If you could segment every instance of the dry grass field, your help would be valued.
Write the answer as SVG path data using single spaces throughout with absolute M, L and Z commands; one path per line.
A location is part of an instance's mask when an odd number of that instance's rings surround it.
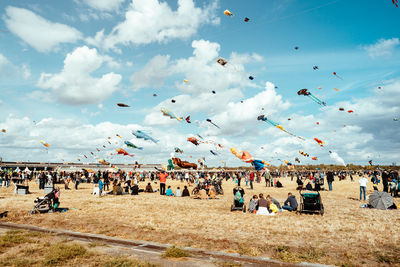
M 31 195 L 13 195 L 13 185 L 8 189 L 0 188 L 0 211 L 9 210 L 9 216 L 0 220 L 38 226 L 101 234 L 123 238 L 150 241 L 222 251 L 233 252 L 255 256 L 265 256 L 288 262 L 312 262 L 346 266 L 400 266 L 400 210 L 385 211 L 359 208 L 362 202 L 352 199 L 359 197 L 359 186 L 356 178 L 355 183 L 348 180 L 333 182 L 333 192 L 322 191 L 321 195 L 325 208 L 325 215 L 301 215 L 284 211 L 274 216 L 261 216 L 240 212 L 230 212 L 230 206 L 233 201 L 232 189 L 234 185 L 233 181 L 223 182 L 225 195 L 213 200 L 203 200 L 160 196 L 159 193 L 117 196 L 109 195 L 101 198 L 91 195 L 93 188 L 92 184 L 81 184 L 78 191 L 61 189 L 61 207 L 69 207 L 69 211 L 61 213 L 29 215 L 29 211 L 33 208 L 33 200 L 42 194 L 35 183 L 30 184 Z M 295 190 L 296 184 L 288 179 L 280 179 L 285 188 L 271 188 L 262 183 L 256 184 L 253 191 L 245 187 L 246 206 L 252 195 L 260 193 L 269 194 L 281 202 L 285 200 L 288 192 L 294 192 L 299 201 L 299 194 Z M 184 183 L 173 181 L 166 181 L 175 190 L 177 186 L 183 187 Z M 368 193 L 372 193 L 372 185 L 368 183 Z M 139 186 L 145 188 L 146 182 Z M 399 205 L 399 199 L 394 200 Z

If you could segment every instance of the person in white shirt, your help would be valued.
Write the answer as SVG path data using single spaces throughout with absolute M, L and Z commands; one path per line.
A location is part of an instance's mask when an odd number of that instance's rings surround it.
M 360 187 L 360 202 L 362 199 L 362 194 L 363 196 L 364 202 L 366 199 L 366 189 L 368 181 L 366 177 L 364 176 L 362 176 L 359 181 Z
M 181 192 L 180 187 L 178 187 L 174 195 L 176 197 L 181 197 L 182 196 Z

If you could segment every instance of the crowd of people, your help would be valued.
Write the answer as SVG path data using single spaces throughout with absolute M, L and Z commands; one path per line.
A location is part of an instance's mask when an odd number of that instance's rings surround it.
M 129 194 L 136 195 L 140 192 L 158 192 L 162 195 L 172 196 L 187 196 L 191 194 L 186 187 L 182 192 L 177 188 L 174 193 L 172 188 L 167 188 L 166 180 L 178 180 L 194 186 L 193 192 L 201 198 L 214 198 L 218 194 L 223 194 L 222 181 L 232 180 L 236 186 L 246 186 L 252 191 L 255 183 L 265 183 L 265 187 L 284 187 L 279 179 L 288 178 L 292 181 L 296 176 L 297 189 L 321 191 L 327 183 L 327 190 L 334 191 L 334 181 L 341 181 L 348 177 L 354 182 L 353 176 L 359 175 L 360 199 L 366 200 L 366 190 L 369 180 L 376 191 L 382 183 L 382 191 L 388 192 L 395 197 L 399 196 L 400 186 L 399 172 L 394 170 L 354 171 L 345 170 L 336 172 L 328 170 L 302 171 L 267 171 L 263 172 L 249 171 L 187 171 L 183 170 L 170 172 L 158 169 L 153 171 L 135 171 L 129 172 L 123 171 L 113 172 L 108 170 L 95 172 L 84 169 L 77 171 L 17 171 L 9 169 L 0 170 L 0 186 L 9 187 L 10 183 L 19 184 L 34 180 L 38 185 L 39 189 L 44 189 L 45 184 L 50 183 L 55 184 L 59 183 L 64 184 L 64 189 L 69 190 L 72 182 L 74 190 L 78 190 L 81 183 L 94 183 L 94 193 L 100 194 Z M 159 188 L 153 189 L 150 183 L 144 188 L 139 189 L 139 183 L 146 180 L 159 183 Z

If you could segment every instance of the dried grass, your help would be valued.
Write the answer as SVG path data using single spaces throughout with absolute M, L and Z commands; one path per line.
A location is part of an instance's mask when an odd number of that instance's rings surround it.
M 291 253 L 296 255 L 296 260 L 333 264 L 360 264 L 359 259 L 364 259 L 369 266 L 388 264 L 382 257 L 377 257 L 374 251 L 378 251 L 380 255 L 385 255 L 386 247 L 394 240 L 400 240 L 400 233 L 398 229 L 400 218 L 400 210 L 388 211 L 360 209 L 361 202 L 350 199 L 359 196 L 359 186 L 357 181 L 353 182 L 347 180 L 333 183 L 334 192 L 324 191 L 320 193 L 325 207 L 325 215 L 298 215 L 294 213 L 284 212 L 274 216 L 257 216 L 253 214 L 238 212 L 230 212 L 230 206 L 233 201 L 233 182 L 229 181 L 223 184 L 225 195 L 216 200 L 198 200 L 187 198 L 177 198 L 161 196 L 157 193 L 149 194 L 142 193 L 138 196 L 107 196 L 100 198 L 91 195 L 92 184 L 80 184 L 80 190 L 61 190 L 61 206 L 70 208 L 69 212 L 63 213 L 28 215 L 28 211 L 33 208 L 33 200 L 44 192 L 38 192 L 36 184 L 32 183 L 30 189 L 34 194 L 25 196 L 14 196 L 11 189 L 0 188 L 0 197 L 4 197 L 0 203 L 0 210 L 9 210 L 9 216 L 2 221 L 30 224 L 44 227 L 66 229 L 75 231 L 96 233 L 123 238 L 167 243 L 182 247 L 187 246 L 240 253 L 249 255 L 273 257 L 289 261 L 293 259 L 282 256 L 274 248 L 281 246 L 289 247 Z M 288 179 L 280 179 L 285 188 L 266 188 L 264 184 L 256 184 L 253 191 L 246 189 L 246 205 L 253 194 L 264 193 L 269 194 L 280 201 L 285 201 L 288 192 L 293 192 L 299 200 L 299 195 L 295 190 L 296 184 Z M 176 181 L 166 181 L 175 190 L 178 185 L 182 188 L 186 184 Z M 343 256 L 350 251 L 352 255 L 347 258 Z M 310 249 L 309 253 L 301 253 L 305 249 Z M 154 183 L 152 188 L 158 188 Z

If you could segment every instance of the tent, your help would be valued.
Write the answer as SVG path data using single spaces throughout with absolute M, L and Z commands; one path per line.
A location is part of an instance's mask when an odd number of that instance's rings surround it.
M 26 167 L 23 172 L 30 172 L 29 168 L 27 167 Z
M 370 195 L 369 198 L 369 204 L 374 208 L 378 209 L 385 210 L 392 206 L 394 204 L 393 199 L 387 192 L 383 192 L 375 191 L 374 194 Z
M 16 173 L 20 172 L 20 170 L 18 166 L 15 170 L 15 172 L 18 172 Z

